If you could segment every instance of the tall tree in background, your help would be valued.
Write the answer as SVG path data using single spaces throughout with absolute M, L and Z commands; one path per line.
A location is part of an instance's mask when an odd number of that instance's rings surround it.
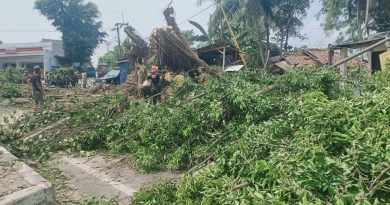
M 272 13 L 271 0 L 246 0 L 242 1 L 236 0 L 198 0 L 196 4 L 201 5 L 205 2 L 208 1 L 218 2 L 222 2 L 227 14 L 229 19 L 233 17 L 243 6 L 249 14 L 246 17 L 252 16 L 251 17 L 255 16 L 255 18 L 251 18 L 251 20 L 261 17 L 265 17 L 268 19 L 272 19 Z M 216 39 L 221 36 L 220 34 L 222 30 L 227 30 L 223 27 L 227 27 L 224 23 L 224 18 L 221 10 L 217 7 L 213 13 L 210 19 L 209 26 L 209 35 L 214 37 Z M 218 40 L 223 40 L 222 38 Z
M 98 60 L 98 64 L 104 64 L 109 66 L 109 68 L 114 68 L 117 64 L 118 60 L 118 56 L 120 56 L 120 52 L 126 49 L 124 46 L 118 47 L 120 46 L 115 46 L 113 50 L 108 51 L 107 53 L 102 56 L 100 56 Z
M 85 3 L 84 0 L 36 0 L 35 5 L 35 9 L 39 10 L 41 14 L 45 16 L 48 20 L 52 21 L 52 25 L 59 31 L 62 33 L 63 44 L 66 58 L 69 64 L 76 62 L 83 64 L 89 62 L 94 50 L 103 40 L 106 35 L 106 33 L 102 31 L 102 22 L 98 20 L 100 14 L 97 5 L 91 2 Z
M 374 30 L 379 32 L 390 31 L 390 2 L 387 0 L 371 0 L 371 4 L 370 11 L 372 15 L 373 20 L 368 24 L 370 29 Z
M 266 46 L 266 50 L 270 50 L 270 24 L 272 17 L 272 13 L 271 0 L 245 0 L 241 1 L 235 0 L 198 0 L 198 5 L 200 5 L 206 1 L 212 1 L 217 3 L 221 2 L 226 12 L 229 21 L 231 21 L 233 29 L 237 33 L 237 37 L 240 41 L 253 42 L 251 39 L 257 35 L 257 39 L 258 51 L 260 51 L 262 60 L 261 61 L 262 65 L 264 62 L 264 53 L 262 47 L 263 36 L 265 35 L 267 40 Z M 221 9 L 218 6 L 210 18 L 209 27 L 209 38 L 212 42 L 225 41 L 230 39 L 229 35 L 225 35 L 227 30 L 227 26 Z
M 109 52 L 104 55 L 99 57 L 98 61 L 99 65 L 106 65 L 110 67 L 108 68 L 111 68 L 115 67 L 116 61 L 117 63 L 117 56 L 115 56 L 114 52 Z
M 274 13 L 274 30 L 276 39 L 279 44 L 280 50 L 288 51 L 289 47 L 289 39 L 292 37 L 303 39 L 306 37 L 300 33 L 300 28 L 304 26 L 302 21 L 307 15 L 306 11 L 310 6 L 310 0 L 284 0 L 282 1 L 274 1 L 273 7 Z
M 390 5 L 388 1 L 389 0 L 321 0 L 322 4 L 322 9 L 320 13 L 326 16 L 323 26 L 325 31 L 331 31 L 333 30 L 342 31 L 339 41 L 342 40 L 363 40 L 364 34 L 368 35 L 372 31 L 390 31 Z M 349 39 L 344 39 L 346 35 Z

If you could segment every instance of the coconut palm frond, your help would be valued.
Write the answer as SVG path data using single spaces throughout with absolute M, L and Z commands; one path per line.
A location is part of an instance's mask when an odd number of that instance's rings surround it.
M 190 20 L 189 21 L 190 25 L 191 24 L 199 30 L 204 36 L 208 36 L 208 35 L 204 28 L 198 23 L 194 21 Z

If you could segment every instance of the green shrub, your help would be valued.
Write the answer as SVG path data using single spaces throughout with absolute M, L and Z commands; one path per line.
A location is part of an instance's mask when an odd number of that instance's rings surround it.
M 1 91 L 0 90 L 1 96 L 1 97 L 6 98 L 14 98 L 21 97 L 22 95 L 19 86 L 15 84 L 5 84 L 4 86 L 3 84 Z
M 8 68 L 7 68 L 4 74 L 4 79 L 5 77 L 6 82 L 11 83 L 19 84 L 26 83 L 26 80 L 24 76 L 23 75 L 23 70 L 22 68 L 14 67 L 10 67 Z
M 355 82 L 363 85 L 361 95 L 354 95 L 349 80 L 346 86 L 340 86 L 341 80 L 339 73 L 328 69 L 304 69 L 289 71 L 283 76 L 274 76 L 258 72 L 244 72 L 224 75 L 228 82 L 212 77 L 207 79 L 206 85 L 197 84 L 187 80 L 182 87 L 174 89 L 174 95 L 155 107 L 144 100 L 134 100 L 128 103 L 125 97 L 118 95 L 105 96 L 95 103 L 87 103 L 79 110 L 66 111 L 62 117 L 70 116 L 68 127 L 78 129 L 85 126 L 79 133 L 65 133 L 70 139 L 54 143 L 64 145 L 63 149 L 76 151 L 85 150 L 89 151 L 103 150 L 132 155 L 139 170 L 145 172 L 164 169 L 183 170 L 196 169 L 176 182 L 169 182 L 147 188 L 136 194 L 133 200 L 134 204 L 386 204 L 390 202 L 389 166 L 390 158 L 390 101 L 388 83 L 389 76 L 387 72 L 377 72 L 373 78 L 363 77 L 356 78 Z M 48 153 L 46 147 L 54 147 L 41 142 L 40 147 L 36 144 L 12 146 L 17 149 L 28 147 L 33 154 Z M 271 85 L 276 85 L 272 91 L 258 93 Z M 47 114 L 33 117 L 47 120 Z M 13 137 L 19 137 L 9 133 L 7 138 Z
M 62 80 L 64 81 L 69 79 L 69 77 L 74 77 L 76 74 L 76 69 L 75 69 L 72 67 L 61 67 L 63 68 L 55 69 L 52 74 L 53 75 L 52 78 L 58 80 Z

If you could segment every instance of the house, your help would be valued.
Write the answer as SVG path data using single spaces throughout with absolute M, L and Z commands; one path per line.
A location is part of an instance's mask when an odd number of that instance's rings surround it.
M 43 39 L 41 42 L 29 43 L 2 44 L 0 44 L 0 71 L 5 71 L 6 68 L 10 66 L 15 67 L 20 67 L 25 69 L 30 72 L 31 72 L 34 66 L 40 66 L 44 68 L 45 73 L 50 71 L 53 68 L 57 67 L 61 64 L 61 60 L 65 57 L 63 48 L 62 41 L 56 40 Z
M 330 59 L 330 55 L 328 49 L 308 48 L 309 49 L 304 49 L 300 51 L 293 52 L 287 53 L 282 54 L 282 56 L 270 59 L 273 63 L 271 70 L 277 73 L 303 66 L 311 67 L 315 67 L 326 66 L 331 64 Z M 367 67 L 367 62 L 364 61 L 358 58 L 355 58 L 348 62 L 348 67 Z M 333 52 L 333 60 L 337 62 L 341 60 L 341 56 L 339 52 Z
M 388 59 L 383 58 L 381 63 L 381 55 L 385 54 L 390 48 L 389 32 L 384 32 L 382 33 L 378 33 L 370 35 L 367 39 L 362 41 L 356 42 L 347 42 L 329 46 L 329 51 L 332 52 L 336 51 L 340 51 L 342 57 L 339 60 L 346 59 L 348 58 L 348 54 L 352 51 L 357 49 L 361 50 L 354 54 L 359 55 L 366 53 L 367 53 L 368 62 L 367 67 L 370 73 L 383 69 L 384 61 Z M 335 65 L 340 64 L 338 59 L 334 59 L 334 60 L 331 64 L 337 63 Z M 343 67 L 343 64 L 340 65 Z
M 225 43 L 216 43 L 198 49 L 196 50 L 199 57 L 201 59 L 207 63 L 209 65 L 217 65 L 221 67 L 223 67 L 226 65 L 231 65 L 237 63 L 239 60 L 239 53 L 237 49 L 230 45 Z

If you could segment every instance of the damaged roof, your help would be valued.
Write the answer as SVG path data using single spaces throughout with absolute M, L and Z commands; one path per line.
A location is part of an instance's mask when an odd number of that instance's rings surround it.
M 328 65 L 328 49 L 309 48 L 298 52 L 292 52 L 284 54 L 273 64 L 285 70 L 288 69 L 292 69 L 297 67 L 304 66 L 312 67 Z M 348 67 L 366 67 L 367 63 L 363 61 L 358 58 L 356 58 L 348 62 Z M 341 59 L 339 52 L 334 52 L 333 62 L 339 62 Z
M 334 45 L 331 45 L 331 48 L 335 50 L 343 48 L 353 48 L 351 49 L 364 48 L 370 46 L 384 39 L 388 36 L 389 36 L 390 32 L 380 32 L 382 33 L 378 33 L 372 34 L 366 39 L 362 41 L 354 42 L 345 42 Z

